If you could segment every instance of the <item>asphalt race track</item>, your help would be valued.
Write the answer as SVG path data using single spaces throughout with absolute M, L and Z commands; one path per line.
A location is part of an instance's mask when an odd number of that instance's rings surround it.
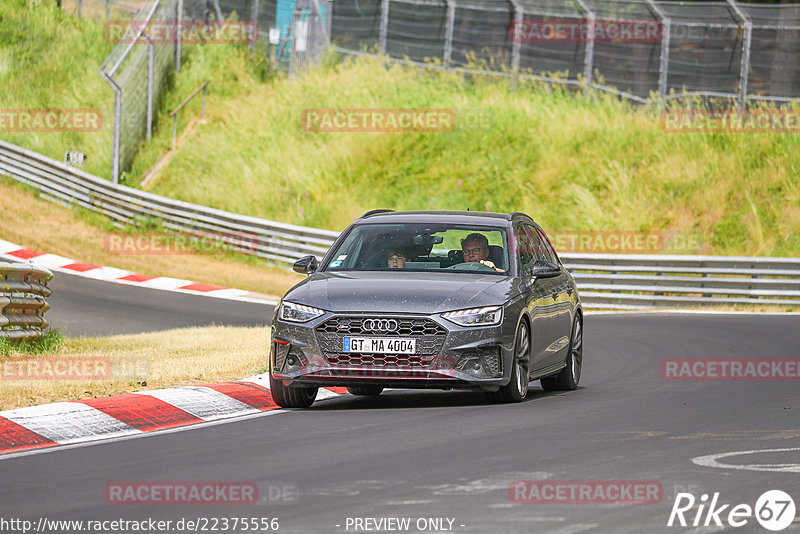
M 0 459 L 0 518 L 100 520 L 192 519 L 278 518 L 280 533 L 377 532 L 367 518 L 410 518 L 410 529 L 380 532 L 558 533 L 603 532 L 768 532 L 750 516 L 741 528 L 691 527 L 699 506 L 686 512 L 688 527 L 666 526 L 677 492 L 690 492 L 700 503 L 701 495 L 719 492 L 718 503 L 730 505 L 720 517 L 724 522 L 733 505 L 754 505 L 763 492 L 777 488 L 791 494 L 800 509 L 800 388 L 797 381 L 692 382 L 663 380 L 659 368 L 664 357 L 798 357 L 798 316 L 774 315 L 619 314 L 586 316 L 582 387 L 575 392 L 552 394 L 535 387 L 525 403 L 504 405 L 486 404 L 479 393 L 390 391 L 376 398 L 342 397 L 317 403 L 309 410 L 281 410 L 250 418 L 130 439 L 48 451 Z M 87 312 L 112 332 L 154 328 L 169 319 L 169 326 L 193 323 L 247 324 L 254 305 L 231 302 L 197 305 L 197 297 L 162 293 L 157 299 L 137 294 L 146 290 L 117 286 L 81 301 L 83 279 L 65 289 L 60 280 L 53 284 L 55 298 L 76 307 L 68 331 L 102 327 L 82 316 Z M 107 484 L 129 482 L 238 481 L 258 483 L 259 503 L 250 505 L 108 505 L 103 494 Z M 664 489 L 658 503 L 642 504 L 521 503 L 510 500 L 509 486 L 517 480 L 576 481 L 658 481 Z M 794 448 L 720 458 L 718 467 L 699 465 L 692 458 L 725 453 Z M 800 532 L 799 518 L 783 532 Z M 428 518 L 441 520 L 444 528 L 432 529 Z M 53 324 L 64 317 L 54 304 Z
M 270 324 L 274 306 L 132 286 L 110 282 L 93 280 L 80 276 L 57 272 L 48 285 L 54 294 L 47 299 L 51 309 L 45 314 L 52 327 L 57 328 L 67 335 L 105 336 L 119 334 L 139 333 L 194 326 L 219 325 L 252 326 Z

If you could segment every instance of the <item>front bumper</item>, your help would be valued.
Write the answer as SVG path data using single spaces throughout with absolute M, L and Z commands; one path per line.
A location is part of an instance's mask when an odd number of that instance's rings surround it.
M 273 322 L 269 357 L 270 371 L 275 379 L 281 380 L 284 385 L 331 386 L 379 385 L 383 387 L 449 389 L 480 389 L 492 391 L 508 383 L 513 355 L 514 329 L 506 326 L 505 322 L 492 327 L 460 327 L 435 315 L 378 314 L 380 318 L 389 318 L 401 320 L 400 333 L 385 337 L 412 337 L 417 340 L 417 352 L 412 355 L 342 353 L 343 337 L 347 335 L 368 335 L 360 332 L 360 321 L 369 318 L 376 318 L 376 314 L 326 314 L 308 323 L 298 324 L 282 322 L 276 318 Z

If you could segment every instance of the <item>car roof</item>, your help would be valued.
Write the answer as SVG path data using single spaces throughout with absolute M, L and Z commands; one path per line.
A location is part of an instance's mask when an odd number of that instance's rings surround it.
M 454 223 L 483 225 L 495 223 L 501 223 L 504 227 L 515 218 L 523 217 L 532 221 L 527 215 L 516 212 L 511 214 L 479 211 L 422 210 L 418 211 L 394 211 L 380 209 L 382 210 L 373 210 L 364 214 L 356 223 L 369 221 L 370 223 L 387 222 L 399 223 L 404 222 L 454 222 Z

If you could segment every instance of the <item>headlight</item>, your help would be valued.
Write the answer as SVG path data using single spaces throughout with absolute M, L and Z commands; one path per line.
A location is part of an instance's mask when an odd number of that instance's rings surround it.
M 282 302 L 279 314 L 279 319 L 291 322 L 307 322 L 324 314 L 325 311 L 317 308 L 285 301 Z
M 461 326 L 487 326 L 499 324 L 502 318 L 502 306 L 475 308 L 444 313 L 443 312 L 442 317 L 452 322 Z

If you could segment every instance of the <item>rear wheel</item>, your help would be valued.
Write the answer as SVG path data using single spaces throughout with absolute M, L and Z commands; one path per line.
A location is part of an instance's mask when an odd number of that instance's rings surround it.
M 526 398 L 529 386 L 530 348 L 530 336 L 527 324 L 524 320 L 520 325 L 516 336 L 510 381 L 507 385 L 502 387 L 496 392 L 492 392 L 488 394 L 489 398 L 497 402 L 521 402 Z
M 281 381 L 274 378 L 270 372 L 270 389 L 273 400 L 279 406 L 286 408 L 307 408 L 311 406 L 315 400 L 318 391 L 318 387 L 309 387 L 297 386 L 287 387 Z
M 580 317 L 576 316 L 573 326 L 571 339 L 566 362 L 566 367 L 558 374 L 542 378 L 541 385 L 544 390 L 551 391 L 575 390 L 578 386 L 581 374 L 582 366 L 582 325 Z
M 377 396 L 382 392 L 384 388 L 380 386 L 352 386 L 347 388 L 350 393 L 354 395 L 363 396 Z

